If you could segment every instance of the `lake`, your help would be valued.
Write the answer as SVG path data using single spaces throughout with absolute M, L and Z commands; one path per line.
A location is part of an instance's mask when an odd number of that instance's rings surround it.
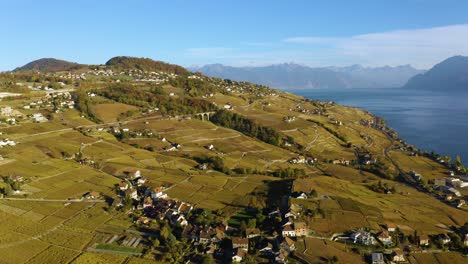
M 464 164 L 468 166 L 468 93 L 456 93 L 406 90 L 400 89 L 321 89 L 303 90 L 288 90 L 288 91 L 308 98 L 335 102 L 339 104 L 357 107 L 368 110 L 374 114 L 385 119 L 388 126 L 395 130 L 401 138 L 423 150 L 432 151 L 442 155 L 450 155 L 454 159 L 456 155 L 460 155 Z

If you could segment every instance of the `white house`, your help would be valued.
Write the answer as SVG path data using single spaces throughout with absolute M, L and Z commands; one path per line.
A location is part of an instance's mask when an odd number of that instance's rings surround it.
M 33 121 L 36 122 L 44 122 L 48 120 L 40 113 L 34 113 L 32 116 Z
M 243 249 L 239 248 L 238 248 L 235 255 L 232 258 L 232 262 L 238 263 L 242 261 L 245 257 L 246 253 Z
M 228 104 L 225 104 L 223 108 L 227 110 L 233 110 L 233 106 L 231 104 L 227 103 Z
M 136 200 L 138 199 L 138 194 L 136 189 L 132 188 L 128 189 L 126 192 L 126 196 L 129 198 Z
M 3 139 L 5 140 L 1 140 L 0 143 L 0 147 L 7 146 L 15 146 L 16 144 L 17 143 L 8 139 Z
M 374 252 L 374 254 L 373 252 L 371 256 L 372 262 L 372 264 L 385 264 L 385 262 L 384 257 L 382 253 L 378 253 Z
M 164 188 L 163 187 L 159 187 L 154 189 L 153 189 L 151 193 L 151 197 L 154 199 L 165 199 L 169 196 L 163 192 L 164 190 Z
M 291 225 L 288 225 L 284 227 L 282 231 L 282 236 L 285 237 L 294 237 L 296 236 L 296 232 L 292 227 Z

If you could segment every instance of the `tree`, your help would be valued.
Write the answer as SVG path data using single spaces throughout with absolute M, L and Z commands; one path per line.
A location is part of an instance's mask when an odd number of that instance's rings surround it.
M 152 240 L 152 246 L 155 248 L 159 247 L 160 243 L 160 242 L 157 238 L 154 238 L 153 242 Z
M 450 156 L 445 156 L 444 159 L 447 163 L 450 163 L 452 161 L 452 157 Z
M 201 264 L 211 264 L 215 263 L 213 256 L 210 254 L 206 254 L 202 256 L 201 260 Z
M 318 195 L 316 190 L 314 189 L 312 189 L 309 194 L 309 196 L 313 197 L 311 198 L 316 198 Z
M 249 264 L 253 264 L 257 263 L 254 256 L 252 255 L 247 255 L 245 259 L 245 263 Z
M 160 233 L 161 237 L 165 240 L 167 240 L 172 231 L 171 231 L 170 227 L 166 224 L 164 225 L 163 225 L 160 231 Z
M 461 166 L 462 165 L 462 161 L 460 156 L 458 154 L 456 157 L 456 164 L 455 162 L 456 166 Z
M 7 196 L 11 195 L 13 191 L 10 185 L 8 184 L 4 187 L 3 192 L 6 196 Z
M 250 228 L 255 228 L 257 224 L 257 220 L 253 218 L 252 218 L 248 220 L 247 226 Z

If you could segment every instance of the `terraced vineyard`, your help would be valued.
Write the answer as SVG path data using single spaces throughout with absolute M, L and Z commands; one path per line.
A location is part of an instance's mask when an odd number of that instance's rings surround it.
M 84 67 L 68 72 L 21 72 L 0 74 L 0 80 L 33 87 L 54 81 L 63 83 L 62 87 L 53 91 L 34 90 L 0 101 L 0 109 L 13 108 L 21 113 L 13 116 L 4 111 L 0 126 L 1 138 L 16 143 L 0 148 L 0 173 L 2 177 L 0 207 L 1 232 L 0 247 L 1 263 L 137 263 L 190 261 L 197 263 L 213 256 L 220 261 L 231 260 L 233 245 L 219 242 L 246 235 L 246 229 L 259 228 L 262 238 L 251 244 L 246 261 L 265 262 L 281 254 L 265 255 L 259 249 L 266 243 L 275 243 L 272 250 L 279 252 L 283 244 L 282 228 L 288 212 L 294 211 L 294 222 L 305 222 L 309 231 L 303 237 L 294 238 L 295 248 L 286 254 L 292 263 L 300 258 L 311 263 L 332 260 L 334 256 L 345 263 L 365 262 L 371 252 L 401 248 L 406 250 L 410 263 L 423 263 L 425 258 L 436 258 L 439 263 L 463 262 L 461 254 L 464 249 L 452 244 L 441 246 L 452 253 L 433 253 L 434 248 L 423 248 L 425 253 L 413 253 L 418 246 L 417 237 L 431 234 L 432 244 L 437 244 L 436 234 L 461 234 L 468 218 L 466 206 L 461 204 L 468 192 L 461 187 L 459 197 L 448 199 L 449 194 L 435 187 L 434 180 L 446 178 L 449 170 L 455 170 L 455 179 L 461 175 L 450 164 L 408 145 L 370 113 L 359 109 L 308 99 L 262 86 L 212 78 L 181 71 L 176 74 L 157 64 L 144 71 L 120 65 Z M 153 217 L 145 206 L 148 196 L 154 204 L 163 202 L 160 198 L 152 200 L 157 188 L 179 204 L 191 204 L 191 211 L 183 215 L 189 225 L 206 227 L 224 226 L 223 238 L 206 244 L 200 242 L 200 232 L 194 237 L 184 237 L 186 224 L 174 224 L 164 217 Z M 364 228 L 378 234 L 390 223 L 397 226 L 401 236 L 390 246 L 363 247 L 332 241 L 336 235 L 346 236 L 354 230 Z M 237 114 L 232 119 L 221 122 L 212 118 L 223 111 Z M 124 184 L 134 185 L 137 197 L 131 198 Z M 43 122 L 33 122 L 33 115 L 39 113 L 47 119 Z M 421 183 L 412 179 L 412 171 L 424 175 Z M 211 245 L 216 248 L 216 255 L 204 254 Z M 278 208 L 280 217 L 271 216 Z M 142 175 L 132 178 L 136 170 Z

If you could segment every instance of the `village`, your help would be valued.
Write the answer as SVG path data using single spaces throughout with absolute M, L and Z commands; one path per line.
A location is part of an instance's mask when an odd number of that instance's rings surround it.
M 170 187 L 161 186 L 152 188 L 146 177 L 142 176 L 139 170 L 125 172 L 125 180 L 118 185 L 117 191 L 120 198 L 114 201 L 113 206 L 117 208 L 128 208 L 132 215 L 138 215 L 134 222 L 138 226 L 149 226 L 152 221 L 163 221 L 168 223 L 175 232 L 178 228 L 181 235 L 197 248 L 197 252 L 213 255 L 217 259 L 224 260 L 228 259 L 233 262 L 243 262 L 249 254 L 254 254 L 278 263 L 286 263 L 288 257 L 295 249 L 297 239 L 308 235 L 309 231 L 306 224 L 298 219 L 297 213 L 293 210 L 288 210 L 283 214 L 278 209 L 268 213 L 264 217 L 267 222 L 276 223 L 277 229 L 270 232 L 257 228 L 261 223 L 255 224 L 248 227 L 232 227 L 224 220 L 220 222 L 216 221 L 200 222 L 196 216 L 200 210 L 188 203 L 171 198 L 164 191 Z M 277 223 L 277 219 L 283 219 Z
M 36 190 L 48 187 L 40 181 L 62 177 L 59 165 L 54 169 L 58 172 L 38 174 L 25 170 L 18 171 L 12 164 L 3 175 L 2 198 L 5 203 L 30 201 L 61 203 L 67 208 L 77 204 L 100 205 L 99 213 L 110 219 L 79 249 L 85 252 L 132 256 L 149 260 L 200 263 L 207 259 L 220 263 L 232 262 L 253 263 L 295 263 L 318 254 L 323 262 L 339 263 L 355 256 L 368 263 L 386 263 L 413 262 L 413 256 L 461 252 L 468 244 L 467 231 L 454 210 L 464 213 L 467 181 L 463 167 L 458 168 L 444 158 L 430 158 L 444 167 L 443 176 L 410 164 L 403 167 L 400 158 L 386 154 L 390 152 L 416 159 L 430 156 L 404 142 L 378 118 L 339 106 L 335 103 L 303 99 L 257 85 L 208 77 L 194 73 L 185 75 L 138 69 L 123 70 L 100 67 L 87 71 L 75 71 L 48 74 L 58 79 L 25 84 L 32 94 L 16 101 L 4 100 L 0 108 L 2 132 L 0 164 L 10 164 L 21 158 L 19 153 L 31 153 L 34 161 L 30 166 L 48 166 L 49 160 L 73 170 L 64 186 L 74 183 L 74 178 L 86 177 L 82 188 L 58 192 L 59 185 L 50 187 L 50 195 Z M 418 227 L 419 216 L 408 215 L 408 209 L 387 206 L 401 199 L 424 201 L 419 191 L 438 197 L 447 212 L 446 219 L 457 219 L 454 225 L 440 216 L 443 225 Z M 189 92 L 209 105 L 208 110 L 198 111 L 187 107 L 169 111 L 157 104 L 148 104 L 156 99 L 179 103 L 192 98 L 183 94 Z M 143 104 L 125 98 L 128 87 L 134 87 L 154 97 L 142 98 Z M 64 139 L 73 134 L 74 143 L 62 149 L 51 146 L 62 134 Z M 235 127 L 215 119 L 221 114 L 244 125 Z M 21 132 L 22 126 L 34 126 L 44 129 L 29 132 L 36 141 Z M 333 253 L 322 254 L 314 245 L 322 243 Z M 103 177 L 107 177 L 110 193 L 100 184 Z M 79 215 L 85 223 L 92 213 L 84 213 Z M 281 185 L 287 191 L 277 192 L 274 184 Z M 211 88 L 190 91 L 198 85 Z M 29 145 L 38 147 L 36 152 L 29 152 Z M 105 93 L 122 88 L 121 94 Z M 120 110 L 117 114 L 108 114 L 110 109 Z M 233 144 L 226 143 L 225 139 L 235 139 Z M 85 108 L 91 109 L 95 116 L 89 115 Z M 425 203 L 416 209 L 431 207 Z M 260 136 L 254 131 L 268 131 Z M 80 85 L 90 86 L 81 92 Z M 279 136 L 272 141 L 266 136 Z M 345 111 L 356 119 L 343 115 Z M 385 207 L 380 215 L 380 203 Z M 251 132 L 245 127 L 255 127 Z
M 346 243 L 368 257 L 370 263 L 374 264 L 395 263 L 406 263 L 408 255 L 443 249 L 447 250 L 454 242 L 468 247 L 468 233 L 461 229 L 435 235 L 420 234 L 416 230 L 413 235 L 406 236 L 397 224 L 391 223 L 382 223 L 380 230 L 370 230 L 367 226 L 340 234 L 335 234 L 329 238 L 317 237 L 314 231 L 309 228 L 304 218 L 307 214 L 302 206 L 294 201 L 313 199 L 318 195 L 314 191 L 307 193 L 303 192 L 291 194 L 285 207 L 267 210 L 259 211 L 261 222 L 255 221 L 248 220 L 248 224 L 231 226 L 226 219 L 218 217 L 214 219 L 201 221 L 200 218 L 210 213 L 186 202 L 169 197 L 166 192 L 172 186 L 160 186 L 154 187 L 144 175 L 138 170 L 131 170 L 125 172 L 116 190 L 119 198 L 115 200 L 111 206 L 119 210 L 124 210 L 133 218 L 136 227 L 150 230 L 153 222 L 166 223 L 170 226 L 174 236 L 185 238 L 195 254 L 188 254 L 189 259 L 194 260 L 200 255 L 210 255 L 214 258 L 221 261 L 243 262 L 251 256 L 268 260 L 275 263 L 288 263 L 288 257 L 296 251 L 298 243 L 307 237 Z M 133 241 L 126 239 L 121 245 L 135 248 L 143 238 L 133 237 Z M 115 237 L 107 242 L 111 244 L 115 241 Z M 94 198 L 99 195 L 87 194 Z

